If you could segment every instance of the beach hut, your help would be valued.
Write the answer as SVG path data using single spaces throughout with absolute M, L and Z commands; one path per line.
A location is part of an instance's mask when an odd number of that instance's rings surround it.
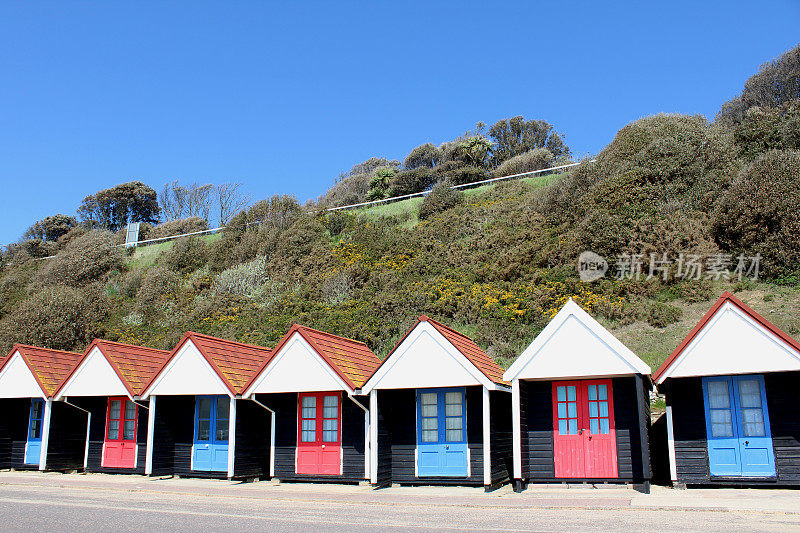
M 529 483 L 577 482 L 630 482 L 647 491 L 651 477 L 648 433 L 650 425 L 650 368 L 578 305 L 570 299 L 504 374 L 504 379 L 511 382 L 513 391 L 513 411 L 514 489 L 520 491 Z
M 771 486 L 800 484 L 800 419 L 796 412 L 800 399 L 800 344 L 730 293 L 725 292 L 678 346 L 653 376 L 659 390 L 666 398 L 666 417 L 670 475 L 673 484 Z
M 273 426 L 270 466 L 270 475 L 280 480 L 357 482 L 369 480 L 369 421 L 368 400 L 359 390 L 381 362 L 376 355 L 363 343 L 300 325 L 294 325 L 273 349 L 273 355 L 247 386 L 244 396 L 269 409 L 272 414 Z
M 254 402 L 241 400 L 241 395 L 245 386 L 272 354 L 268 348 L 231 341 L 192 332 L 187 332 L 170 355 L 167 362 L 145 388 L 142 399 L 149 400 L 150 415 L 148 433 L 152 439 L 152 445 L 148 447 L 145 470 L 146 474 L 226 478 L 253 478 L 265 475 L 269 448 L 270 423 L 269 412 Z
M 375 487 L 393 484 L 454 484 L 483 486 L 489 491 L 509 479 L 511 460 L 511 400 L 510 387 L 502 378 L 502 368 L 468 337 L 426 316 L 421 316 L 368 380 L 363 389 L 370 397 L 371 422 L 370 426 L 371 482 Z
M 69 470 L 81 468 L 84 461 L 84 443 L 86 432 L 86 419 L 81 411 L 63 403 L 53 402 L 54 394 L 81 358 L 81 354 L 18 344 L 13 347 L 0 368 L 0 464 L 6 468 L 40 470 Z
M 114 473 L 145 473 L 148 440 L 149 402 L 140 399 L 145 387 L 166 362 L 170 352 L 161 350 L 97 339 L 90 344 L 79 363 L 73 370 L 56 393 L 55 399 L 73 406 L 83 411 L 89 428 L 86 434 L 84 469 L 88 471 Z

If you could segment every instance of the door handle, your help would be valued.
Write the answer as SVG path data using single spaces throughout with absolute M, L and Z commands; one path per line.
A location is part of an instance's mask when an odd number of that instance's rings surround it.
M 581 428 L 579 432 L 580 435 L 584 435 L 583 434 L 585 430 L 586 429 Z
M 749 441 L 746 440 L 745 443 L 746 446 L 749 445 Z
M 447 446 L 444 448 L 449 449 L 449 445 L 445 445 Z
M 324 449 L 326 446 L 324 443 L 321 447 Z

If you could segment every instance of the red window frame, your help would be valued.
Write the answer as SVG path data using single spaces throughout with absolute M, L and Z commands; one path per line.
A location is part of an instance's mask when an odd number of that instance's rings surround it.
M 336 445 L 341 445 L 342 439 L 342 393 L 337 391 L 327 392 L 298 393 L 297 430 L 297 446 L 303 446 Z M 324 420 L 335 420 L 332 418 L 324 419 L 324 396 L 335 396 L 337 399 L 337 441 L 323 441 L 323 434 Z M 311 418 L 303 418 L 303 397 L 316 397 L 315 428 L 315 440 L 311 442 L 302 442 L 302 425 L 303 420 L 311 420 Z
M 105 437 L 105 442 L 137 442 L 138 430 L 138 405 L 127 397 L 109 397 L 107 404 L 106 426 Z M 119 423 L 117 438 L 113 439 L 109 437 L 111 417 L 111 406 L 113 401 L 120 401 L 120 418 L 116 419 Z M 124 427 L 125 421 L 133 420 L 134 433 L 132 439 L 124 439 Z M 134 419 L 126 418 L 126 402 L 131 402 L 134 407 Z

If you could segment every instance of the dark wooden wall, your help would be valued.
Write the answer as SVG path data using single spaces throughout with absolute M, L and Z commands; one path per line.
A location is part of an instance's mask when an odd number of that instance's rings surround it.
M 38 469 L 38 465 L 30 466 L 24 464 L 24 456 L 30 413 L 30 399 L 26 398 L 0 399 L 0 467 L 4 468 L 27 469 Z
M 58 400 L 52 403 L 52 408 L 46 466 L 48 470 L 64 470 L 83 469 L 85 452 L 87 421 L 87 413 Z
M 442 484 L 483 485 L 482 402 L 482 386 L 466 387 L 467 442 L 470 454 L 470 476 L 466 478 L 428 477 L 415 477 L 416 421 L 416 389 L 381 390 L 378 394 L 379 415 L 383 419 L 379 427 L 379 442 L 381 437 L 380 433 L 384 432 L 388 446 L 379 443 L 379 464 L 386 460 L 385 453 L 390 448 L 389 458 L 392 463 L 389 472 L 390 480 L 382 483 Z M 384 464 L 379 469 L 379 478 L 387 475 L 387 469 Z
M 269 412 L 253 401 L 238 399 L 236 403 L 236 434 L 235 443 L 234 478 L 251 477 L 261 477 L 269 475 L 269 467 L 271 419 Z
M 641 483 L 650 479 L 649 457 L 642 454 L 649 454 L 648 431 L 649 425 L 649 386 L 637 388 L 636 380 L 644 378 L 631 376 L 612 379 L 617 451 L 618 478 L 603 480 L 588 479 L 580 481 L 612 481 Z M 520 381 L 522 403 L 521 407 L 522 425 L 522 476 L 532 482 L 556 482 L 554 458 L 552 399 L 552 381 Z M 644 427 L 639 423 L 643 421 Z
M 672 408 L 677 473 L 678 481 L 688 484 L 800 485 L 800 418 L 797 414 L 797 407 L 800 403 L 800 389 L 797 385 L 800 376 L 800 372 L 764 373 L 766 394 L 775 456 L 777 477 L 768 479 L 711 478 L 709 468 L 704 403 L 702 388 L 702 377 L 670 379 L 662 388 L 666 394 L 667 402 Z
M 513 443 L 512 420 L 512 394 L 504 391 L 490 391 L 490 447 L 491 469 L 491 480 L 493 485 L 503 483 L 513 478 Z
M 365 480 L 365 419 L 366 413 L 344 394 L 342 396 L 342 438 L 343 460 L 342 476 L 318 476 L 300 475 L 295 472 L 295 455 L 297 444 L 297 425 L 298 393 L 283 393 L 281 394 L 262 394 L 256 395 L 257 400 L 276 412 L 275 459 L 275 477 L 282 480 L 357 482 Z M 368 407 L 368 397 L 355 397 L 363 406 Z
M 67 400 L 72 403 L 91 412 L 91 424 L 89 440 L 89 450 L 86 470 L 91 472 L 114 473 L 125 473 L 144 474 L 146 458 L 146 448 L 149 410 L 143 407 L 149 404 L 145 401 L 138 401 L 137 442 L 138 446 L 136 468 L 106 468 L 102 466 L 102 454 L 106 431 L 106 421 L 108 397 L 74 397 Z

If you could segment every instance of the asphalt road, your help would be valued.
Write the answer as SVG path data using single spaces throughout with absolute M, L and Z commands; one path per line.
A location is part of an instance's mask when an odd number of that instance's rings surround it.
M 532 496 L 516 495 L 509 491 L 492 495 L 469 489 L 412 490 L 392 489 L 376 492 L 364 487 L 341 488 L 320 486 L 198 485 L 176 483 L 135 485 L 114 482 L 65 484 L 56 478 L 46 478 L 36 483 L 7 481 L 0 477 L 0 531 L 187 531 L 191 530 L 230 531 L 388 531 L 431 530 L 464 531 L 551 531 L 561 530 L 646 531 L 800 531 L 800 513 L 752 510 L 708 509 L 658 509 L 656 505 L 644 508 L 632 506 L 632 491 L 595 491 L 591 494 L 563 491 Z

